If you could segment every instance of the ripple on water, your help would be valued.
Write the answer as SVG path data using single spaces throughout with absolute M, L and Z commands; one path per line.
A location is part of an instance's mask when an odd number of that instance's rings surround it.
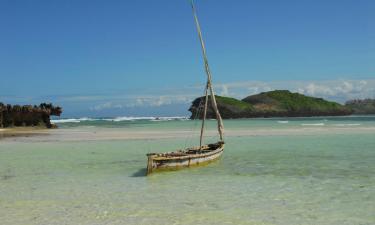
M 147 152 L 157 150 L 163 151 L 178 148 L 186 141 L 180 138 L 148 140 L 89 141 L 31 142 L 0 142 L 0 213 L 3 224 L 171 224 L 286 224 L 290 225 L 311 224 L 370 224 L 374 223 L 373 210 L 375 206 L 375 162 L 374 141 L 373 134 L 355 132 L 351 134 L 321 133 L 317 132 L 309 135 L 292 135 L 288 134 L 253 136 L 227 137 L 225 152 L 222 159 L 205 167 L 188 169 L 144 176 Z

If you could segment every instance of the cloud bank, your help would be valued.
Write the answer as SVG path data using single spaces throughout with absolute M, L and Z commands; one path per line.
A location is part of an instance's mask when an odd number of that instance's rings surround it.
M 274 81 L 270 82 L 256 81 L 248 81 L 225 83 L 215 85 L 216 94 L 233 97 L 241 99 L 247 96 L 267 91 L 284 89 L 310 96 L 323 98 L 343 103 L 348 100 L 354 99 L 375 98 L 375 79 L 349 80 L 340 80 L 314 81 Z M 183 88 L 178 90 L 180 93 L 182 89 L 185 94 L 159 94 L 144 96 L 125 96 L 121 97 L 117 96 L 112 96 L 112 99 L 90 107 L 90 110 L 99 111 L 108 109 L 125 108 L 160 107 L 168 105 L 189 104 L 197 97 L 201 95 L 200 91 L 204 85 L 197 87 Z
M 347 80 L 342 79 L 338 80 L 314 81 L 276 81 L 268 82 L 254 81 L 236 82 L 217 85 L 218 93 L 224 93 L 225 95 L 239 98 L 243 98 L 249 95 L 256 94 L 262 92 L 273 90 L 287 89 L 288 90 L 315 97 L 320 97 L 343 103 L 348 100 L 354 99 L 375 98 L 375 79 Z
M 0 96 L 0 102 L 16 104 L 37 104 L 50 101 L 65 108 L 64 113 L 71 115 L 108 115 L 115 112 L 120 115 L 154 115 L 155 112 L 165 115 L 184 115 L 188 114 L 187 109 L 191 102 L 197 97 L 203 95 L 203 90 L 204 84 L 194 86 L 169 89 L 148 90 L 147 95 L 144 90 L 139 90 L 139 93 L 132 92 L 131 94 L 124 91 L 116 93 L 107 93 L 88 95 L 42 96 L 21 97 L 19 96 Z M 319 97 L 338 102 L 343 103 L 348 100 L 354 99 L 375 98 L 375 78 L 373 79 L 363 79 L 353 80 L 345 79 L 318 81 L 301 81 L 297 80 L 285 81 L 247 81 L 224 83 L 220 83 L 215 85 L 216 94 L 241 99 L 249 95 L 272 90 L 288 90 L 315 97 Z

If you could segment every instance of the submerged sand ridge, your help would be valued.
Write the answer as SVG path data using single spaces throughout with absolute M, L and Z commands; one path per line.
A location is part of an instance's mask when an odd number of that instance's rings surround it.
M 106 140 L 128 140 L 151 139 L 181 138 L 188 137 L 199 137 L 199 133 L 188 129 L 184 130 L 167 129 L 161 130 L 134 129 L 130 128 L 106 128 L 84 127 L 77 127 L 79 128 L 46 129 L 14 129 L 8 130 L 6 129 L 0 130 L 0 141 L 23 141 L 27 140 L 34 141 L 54 142 L 65 141 L 83 141 Z M 283 128 L 263 128 L 235 129 L 233 128 L 225 130 L 225 137 L 246 136 L 283 136 L 298 135 L 335 134 L 368 133 L 375 133 L 375 126 L 365 127 L 358 127 L 354 126 L 350 127 L 339 126 L 323 127 L 318 126 L 304 127 L 302 126 L 297 128 L 293 127 Z M 217 130 L 210 129 L 206 133 L 207 136 L 212 137 L 217 135 Z

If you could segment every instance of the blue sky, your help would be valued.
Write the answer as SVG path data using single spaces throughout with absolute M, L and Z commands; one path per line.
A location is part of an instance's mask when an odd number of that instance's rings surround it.
M 201 87 L 205 81 L 200 49 L 189 2 L 184 0 L 93 1 L 18 1 L 2 0 L 0 4 L 0 101 L 15 104 L 38 103 L 42 101 L 51 101 L 64 107 L 66 116 L 160 115 L 188 114 L 186 109 L 192 99 L 202 94 Z M 208 56 L 218 93 L 239 98 L 261 91 L 276 89 L 288 89 L 310 95 L 342 102 L 350 98 L 365 97 L 375 97 L 375 1 L 368 0 L 352 1 L 347 0 L 335 1 L 302 1 L 195 0 L 208 52 Z

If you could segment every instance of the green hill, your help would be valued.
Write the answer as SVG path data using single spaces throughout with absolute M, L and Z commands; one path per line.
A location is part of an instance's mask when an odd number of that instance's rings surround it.
M 265 92 L 255 95 L 249 96 L 241 100 L 227 97 L 216 96 L 219 110 L 223 118 L 240 118 L 263 117 L 298 117 L 302 116 L 306 117 L 311 116 L 329 116 L 348 115 L 352 113 L 351 109 L 340 104 L 339 103 L 327 101 L 321 98 L 316 98 L 307 96 L 297 93 L 292 93 L 286 90 L 274 90 L 276 91 Z M 201 97 L 194 100 L 189 110 L 192 114 L 191 118 L 196 116 L 200 108 L 202 110 L 204 103 L 204 98 Z M 213 111 L 210 106 L 207 113 L 207 118 L 214 118 Z M 203 114 L 199 111 L 199 117 L 201 118 Z

